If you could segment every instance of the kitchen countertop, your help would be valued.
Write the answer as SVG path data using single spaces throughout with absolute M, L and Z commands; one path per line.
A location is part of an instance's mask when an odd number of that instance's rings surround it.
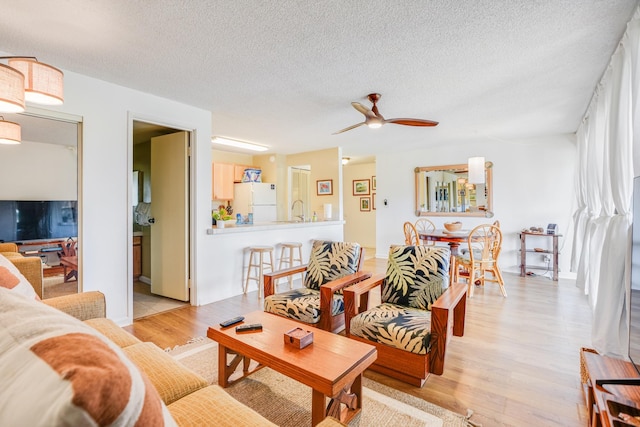
M 234 224 L 225 224 L 225 228 L 218 228 L 214 226 L 211 228 L 207 229 L 207 234 L 212 235 L 239 233 L 243 233 L 259 231 L 282 229 L 318 227 L 326 226 L 341 225 L 346 222 L 343 220 L 331 220 L 329 221 L 301 222 L 289 221 L 280 221 L 238 225 Z

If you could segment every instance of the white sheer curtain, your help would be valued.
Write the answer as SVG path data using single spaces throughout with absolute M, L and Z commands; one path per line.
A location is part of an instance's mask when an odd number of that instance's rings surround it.
M 584 235 L 576 237 L 572 263 L 579 258 L 577 286 L 582 286 L 589 297 L 595 320 L 592 327 L 593 345 L 600 353 L 615 356 L 627 356 L 628 318 L 629 266 L 627 257 L 630 239 L 632 185 L 634 176 L 633 159 L 634 139 L 640 138 L 640 120 L 638 114 L 640 67 L 640 22 L 637 10 L 595 94 L 586 118 L 578 132 L 578 154 L 584 161 L 578 163 L 577 180 L 579 205 L 574 215 L 576 233 L 584 231 Z M 583 230 L 580 221 L 586 222 Z
M 573 216 L 574 226 L 573 240 L 571 262 L 571 271 L 575 273 L 578 269 L 588 220 L 589 219 L 587 201 L 586 164 L 586 155 L 587 151 L 586 147 L 587 137 L 585 134 L 587 125 L 583 124 L 589 119 L 585 118 L 582 125 L 577 132 L 577 166 L 575 184 L 575 189 L 577 205 L 577 209 Z

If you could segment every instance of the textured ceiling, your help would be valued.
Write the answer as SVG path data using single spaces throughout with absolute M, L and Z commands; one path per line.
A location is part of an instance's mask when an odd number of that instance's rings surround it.
M 3 7 L 0 16 L 0 51 L 18 55 L 32 55 L 57 67 L 210 110 L 213 121 L 212 133 L 272 146 L 271 152 L 289 153 L 341 146 L 345 156 L 366 156 L 404 147 L 415 148 L 445 143 L 463 143 L 486 138 L 508 141 L 530 137 L 574 133 L 596 86 L 638 3 L 634 0 L 606 1 L 581 0 L 365 1 L 333 0 L 324 1 L 134 0 L 68 0 L 64 1 L 22 0 Z M 333 132 L 364 120 L 362 115 L 349 105 L 354 100 L 368 105 L 367 93 L 381 92 L 380 111 L 386 118 L 406 117 L 440 121 L 437 128 L 417 128 L 388 124 L 377 131 L 363 127 L 334 136 Z

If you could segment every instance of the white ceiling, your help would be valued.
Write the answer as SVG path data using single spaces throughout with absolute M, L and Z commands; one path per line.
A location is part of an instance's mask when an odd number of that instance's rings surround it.
M 486 0 L 448 1 L 330 0 L 326 1 L 188 0 L 68 0 L 64 1 L 22 0 L 3 7 L 0 16 L 0 50 L 17 55 L 30 55 L 57 67 L 210 110 L 213 118 L 212 135 L 222 135 L 271 146 L 270 152 L 291 153 L 341 146 L 345 156 L 366 156 L 392 150 L 486 139 L 509 140 L 574 132 L 638 2 L 634 0 Z M 336 136 L 331 133 L 362 121 L 364 117 L 349 105 L 353 100 L 368 105 L 367 93 L 381 92 L 380 111 L 386 118 L 405 117 L 440 121 L 438 128 L 420 128 L 388 124 L 376 131 L 363 126 Z

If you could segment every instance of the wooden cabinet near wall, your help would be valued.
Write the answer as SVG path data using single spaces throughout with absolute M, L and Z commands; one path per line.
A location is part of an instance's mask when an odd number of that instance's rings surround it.
M 212 163 L 212 200 L 232 200 L 234 197 L 234 172 L 235 165 L 224 163 Z
M 256 169 L 260 170 L 260 168 L 256 166 L 246 165 L 235 164 L 234 167 L 234 182 L 238 183 L 242 182 L 243 177 L 245 169 Z
M 141 276 L 142 272 L 142 236 L 133 236 L 133 277 L 135 281 Z

